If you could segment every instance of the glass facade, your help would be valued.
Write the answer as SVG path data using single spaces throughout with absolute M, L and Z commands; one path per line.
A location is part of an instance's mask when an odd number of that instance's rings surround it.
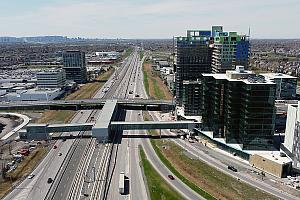
M 187 116 L 197 116 L 201 115 L 201 98 L 200 98 L 202 95 L 202 86 L 201 81 L 187 81 L 183 82 L 183 100 L 184 114 Z
M 181 37 L 177 38 L 176 47 L 176 73 L 175 77 L 176 81 L 176 100 L 178 105 L 182 105 L 183 101 L 183 81 L 187 80 L 188 81 L 194 81 L 200 78 L 202 73 L 210 73 L 211 69 L 211 48 L 209 48 L 209 37 L 198 36 L 200 37 Z
M 75 81 L 77 83 L 85 83 L 87 80 L 87 73 L 85 57 L 85 53 L 80 51 L 67 51 L 63 53 L 63 58 L 64 68 L 66 75 L 66 79 Z
M 273 138 L 275 123 L 275 96 L 276 84 L 268 83 L 251 83 L 244 80 L 220 78 L 216 78 L 212 75 L 204 75 L 202 81 L 203 81 L 202 118 L 204 128 L 213 132 L 213 137 L 224 137 L 227 143 L 243 144 L 243 149 L 256 149 L 267 150 L 273 143 Z

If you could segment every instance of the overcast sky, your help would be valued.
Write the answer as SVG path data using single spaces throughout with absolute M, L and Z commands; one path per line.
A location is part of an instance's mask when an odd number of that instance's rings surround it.
M 184 36 L 187 29 L 210 29 L 211 25 L 223 25 L 226 31 L 236 31 L 242 33 L 248 33 L 248 28 L 251 27 L 251 38 L 300 38 L 300 0 L 204 0 L 103 0 L 0 0 L 0 36 L 27 36 L 50 35 L 62 35 L 72 37 L 105 38 L 172 38 L 172 36 Z

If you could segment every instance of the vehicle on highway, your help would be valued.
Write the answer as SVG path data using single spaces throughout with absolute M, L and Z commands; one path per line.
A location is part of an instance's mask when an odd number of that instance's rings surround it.
M 173 177 L 175 176 L 170 175 L 168 175 L 168 178 L 172 180 L 176 179 Z
M 32 179 L 35 175 L 34 174 L 30 174 L 28 177 L 28 179 Z
M 237 172 L 237 169 L 233 166 L 229 165 L 228 168 L 229 169 L 234 172 Z
M 55 145 L 54 144 L 53 149 L 57 149 L 57 145 Z
M 129 91 L 129 94 L 133 94 L 133 91 Z
M 53 179 L 52 178 L 48 178 L 47 183 L 49 183 L 49 184 L 53 182 Z
M 139 94 L 136 94 L 135 97 L 139 97 Z
M 59 153 L 58 156 L 61 156 L 62 154 L 63 153 Z
M 125 176 L 124 172 L 120 172 L 119 181 L 119 192 L 120 194 L 124 194 L 125 192 Z

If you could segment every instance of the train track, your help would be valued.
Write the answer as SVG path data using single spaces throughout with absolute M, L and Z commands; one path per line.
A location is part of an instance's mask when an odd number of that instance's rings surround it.
M 80 160 L 70 189 L 68 194 L 67 199 L 71 200 L 76 199 L 80 199 L 83 190 L 84 178 L 87 174 L 91 159 L 95 149 L 96 141 L 95 139 L 91 139 L 88 141 Z M 92 199 L 96 199 L 100 197 L 103 190 L 105 190 L 106 184 L 106 177 L 108 173 L 108 162 L 110 162 L 111 156 L 114 149 L 115 145 L 111 143 L 104 146 L 104 151 L 101 158 L 99 167 L 98 167 L 95 180 L 91 194 Z M 102 98 L 113 98 L 117 91 L 121 91 L 126 88 L 126 92 L 123 98 L 127 97 L 128 90 L 130 83 L 129 79 L 125 79 L 125 83 L 123 83 L 125 77 L 128 73 L 132 73 L 136 64 L 137 54 L 133 53 L 128 59 L 130 59 L 130 61 L 123 65 L 123 66 L 120 70 L 119 78 L 117 80 L 110 88 L 108 92 Z M 73 153 L 77 147 L 78 149 L 80 139 L 79 139 L 74 142 L 74 147 Z M 83 135 L 86 133 L 84 132 L 78 134 Z M 96 113 L 96 110 L 93 110 L 92 113 Z M 116 139 L 114 137 L 113 141 Z M 121 96 L 120 94 L 117 95 Z

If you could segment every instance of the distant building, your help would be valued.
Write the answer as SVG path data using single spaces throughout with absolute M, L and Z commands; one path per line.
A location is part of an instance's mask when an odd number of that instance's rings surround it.
M 222 32 L 220 28 L 219 30 L 213 30 L 213 44 L 212 63 L 211 65 L 212 69 L 212 73 L 224 73 L 228 70 L 233 70 L 236 65 L 243 65 L 247 69 L 249 64 L 250 46 L 249 37 L 245 35 L 240 35 L 235 32 Z
M 45 101 L 52 100 L 59 97 L 65 92 L 60 89 L 30 89 L 28 90 L 23 90 L 19 92 L 9 93 L 6 94 L 2 96 L 1 97 L 0 99 L 4 101 Z
M 265 76 L 267 78 L 272 81 L 276 83 L 276 99 L 293 99 L 296 97 L 297 81 L 297 77 L 295 77 L 288 75 L 280 73 L 262 73 L 261 75 Z
M 65 71 L 62 69 L 53 69 L 51 70 L 45 70 L 37 73 L 37 86 L 40 88 L 62 88 L 65 86 L 66 82 L 66 78 Z
M 266 79 L 262 76 L 258 76 L 250 71 L 245 71 L 243 66 L 237 66 L 235 71 L 227 71 L 226 74 L 203 74 L 203 102 L 202 107 L 203 111 L 202 116 L 204 127 L 213 132 L 214 137 L 224 137 L 227 143 L 231 143 L 242 144 L 243 149 L 268 149 L 271 145 L 272 147 L 275 122 L 275 94 L 276 84 Z
M 293 165 L 299 169 L 300 169 L 300 102 L 298 102 L 298 105 L 288 105 L 287 119 L 286 126 L 284 144 L 283 142 L 282 148 L 293 160 Z
M 183 84 L 183 99 L 184 115 L 187 116 L 197 116 L 201 115 L 201 111 L 202 93 L 202 86 L 201 81 L 197 80 L 198 81 L 184 81 Z
M 210 41 L 211 31 L 207 30 L 202 31 L 200 30 L 187 30 L 187 37 L 176 37 L 176 73 L 175 77 L 176 91 L 176 100 L 178 105 L 182 105 L 183 101 L 183 81 L 195 81 L 201 77 L 201 73 L 210 73 L 211 69 L 211 54 Z
M 77 83 L 86 83 L 87 81 L 87 71 L 85 57 L 85 53 L 80 51 L 66 51 L 63 53 L 63 57 L 64 69 L 66 73 L 66 79 L 75 81 Z

